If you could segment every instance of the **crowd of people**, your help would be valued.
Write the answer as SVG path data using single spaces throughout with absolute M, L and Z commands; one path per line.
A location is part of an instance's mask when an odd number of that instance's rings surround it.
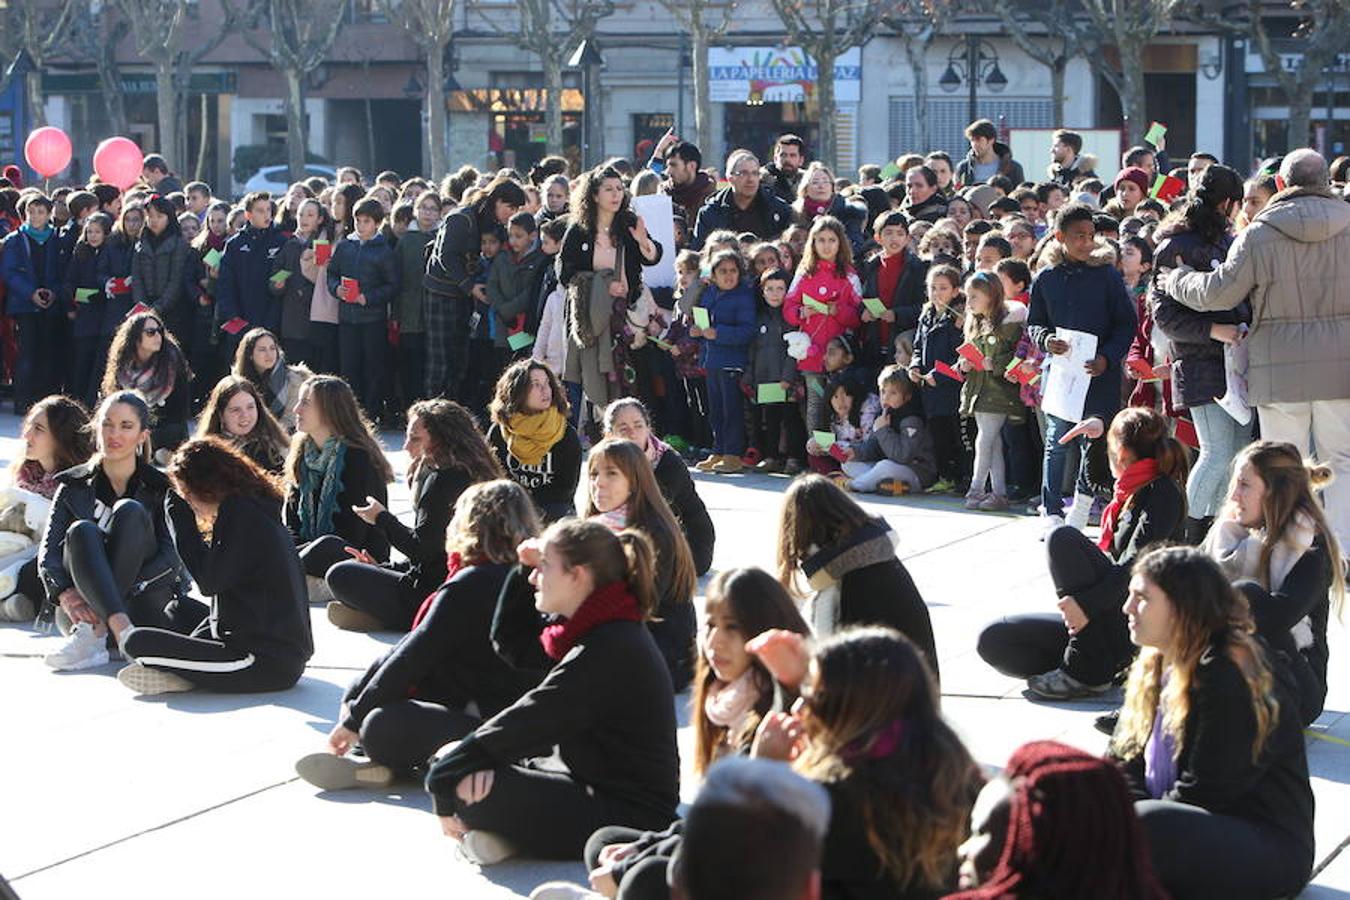
M 0 515 L 0 620 L 59 628 L 66 640 L 45 659 L 54 670 L 88 670 L 124 658 L 118 680 L 137 693 L 283 691 L 298 682 L 313 651 L 311 603 L 339 629 L 403 634 L 345 691 L 325 748 L 296 762 L 301 777 L 328 791 L 423 779 L 442 831 L 481 866 L 518 856 L 584 860 L 590 885 L 540 885 L 537 898 L 1283 897 L 1298 892 L 1313 871 L 1313 803 L 1302 731 L 1321 714 L 1327 696 L 1328 630 L 1343 606 L 1350 527 L 1350 162 L 1298 149 L 1245 175 L 1202 152 L 1172 170 L 1161 142 L 1129 148 L 1108 185 L 1072 130 L 1055 131 L 1045 177 L 1031 180 L 989 121 L 969 125 L 966 157 L 910 154 L 841 179 L 792 134 L 778 137 L 768 163 L 738 148 L 718 173 L 693 144 L 666 134 L 647 161 L 612 160 L 574 177 L 552 156 L 526 173 L 461 169 L 439 182 L 349 169 L 229 203 L 199 181 L 180 187 L 160 157 L 147 156 L 143 184 L 42 190 L 0 182 L 0 342 L 24 441 Z M 1122 708 L 1097 722 L 1112 738 L 1105 759 L 1049 741 L 1026 744 L 988 781 L 941 713 L 939 655 L 924 594 L 897 555 L 895 527 L 857 502 L 865 494 L 950 494 L 974 514 L 1040 514 L 1056 608 L 993 621 L 978 635 L 978 655 L 1044 702 L 1099 696 L 1124 685 Z M 775 569 L 723 568 L 705 584 L 718 535 L 690 473 L 784 475 Z M 412 521 L 393 516 L 380 427 L 405 430 Z M 676 704 L 689 691 L 699 798 L 681 819 Z M 631 200 L 658 192 L 671 197 L 674 246 L 661 244 Z M 649 286 L 643 271 L 674 259 L 674 286 Z

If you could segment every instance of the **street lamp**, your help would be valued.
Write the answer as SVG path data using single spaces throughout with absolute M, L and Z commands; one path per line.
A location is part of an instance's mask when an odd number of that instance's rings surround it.
M 1001 69 L 996 48 L 989 42 L 977 35 L 967 35 L 964 42 L 954 45 L 948 56 L 947 67 L 937 83 L 945 91 L 954 93 L 964 82 L 968 87 L 968 121 L 974 121 L 977 117 L 978 86 L 981 81 L 992 91 L 999 93 L 1007 87 L 1008 79 Z

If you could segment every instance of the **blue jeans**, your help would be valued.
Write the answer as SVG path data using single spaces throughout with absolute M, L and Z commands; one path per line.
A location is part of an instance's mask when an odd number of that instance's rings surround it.
M 1252 425 L 1241 425 L 1215 402 L 1190 407 L 1190 411 L 1200 444 L 1199 453 L 1187 481 L 1188 516 L 1197 519 L 1219 515 L 1227 493 L 1231 465 L 1237 453 L 1251 441 Z
M 716 454 L 739 456 L 745 451 L 745 428 L 743 408 L 743 395 L 740 388 L 741 371 L 730 369 L 709 369 L 707 375 L 710 419 L 714 438 L 712 451 Z
M 1065 502 L 1060 489 L 1064 479 L 1069 444 L 1060 445 L 1059 438 L 1078 423 L 1046 414 L 1047 428 L 1044 451 L 1044 463 L 1041 490 L 1044 516 L 1063 516 Z M 1089 453 L 1094 441 L 1081 435 L 1071 441 L 1079 446 L 1080 454 L 1079 470 L 1075 484 L 1075 491 L 1082 494 L 1093 494 L 1095 490 L 1089 477 Z

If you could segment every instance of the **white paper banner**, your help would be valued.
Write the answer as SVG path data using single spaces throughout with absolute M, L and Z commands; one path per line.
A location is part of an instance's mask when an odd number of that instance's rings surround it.
M 675 258 L 677 253 L 675 242 L 672 199 L 669 195 L 659 193 L 632 198 L 632 209 L 643 218 L 650 236 L 662 246 L 662 258 L 656 265 L 643 268 L 643 282 L 650 288 L 666 287 L 671 289 L 676 285 Z
M 1064 354 L 1047 354 L 1048 369 L 1044 382 L 1042 409 L 1049 415 L 1075 423 L 1082 419 L 1086 396 L 1091 380 L 1084 367 L 1096 357 L 1097 336 L 1090 333 L 1064 328 L 1057 328 L 1055 337 L 1068 343 L 1070 349 Z

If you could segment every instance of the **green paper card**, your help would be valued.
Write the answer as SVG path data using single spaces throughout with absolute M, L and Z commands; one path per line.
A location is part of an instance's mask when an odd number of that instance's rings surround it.
M 75 302 L 80 303 L 89 303 L 94 296 L 99 292 L 94 288 L 76 288 L 74 296 Z
M 883 302 L 878 298 L 864 298 L 862 302 L 867 310 L 875 317 L 879 318 L 887 311 Z
M 813 431 L 812 436 L 817 445 L 823 450 L 828 451 L 835 441 L 835 437 L 833 433 L 828 431 Z
M 830 314 L 829 305 L 821 302 L 809 297 L 804 297 L 802 301 L 804 305 L 821 314 Z
M 530 346 L 534 343 L 535 339 L 534 335 L 522 331 L 507 335 L 507 343 L 511 350 L 518 351 Z
M 282 285 L 290 277 L 291 273 L 288 271 L 283 269 L 276 272 L 269 278 L 270 282 L 276 285 Z
M 212 249 L 203 256 L 203 261 L 209 268 L 218 268 L 224 255 L 217 249 Z
M 704 330 L 711 328 L 710 316 L 707 309 L 702 307 L 693 307 L 691 311 L 695 324 L 699 329 Z
M 757 402 L 761 404 L 782 403 L 787 402 L 786 392 L 781 383 L 764 383 L 757 386 Z
M 656 337 L 649 337 L 648 340 L 661 349 L 667 351 L 671 350 L 673 346 L 671 343 Z
M 890 162 L 881 169 L 880 176 L 883 181 L 888 181 L 897 177 L 901 174 L 901 170 L 894 162 Z
M 1152 121 L 1144 139 L 1145 141 L 1156 147 L 1164 137 L 1168 130 L 1166 126 L 1156 121 Z

